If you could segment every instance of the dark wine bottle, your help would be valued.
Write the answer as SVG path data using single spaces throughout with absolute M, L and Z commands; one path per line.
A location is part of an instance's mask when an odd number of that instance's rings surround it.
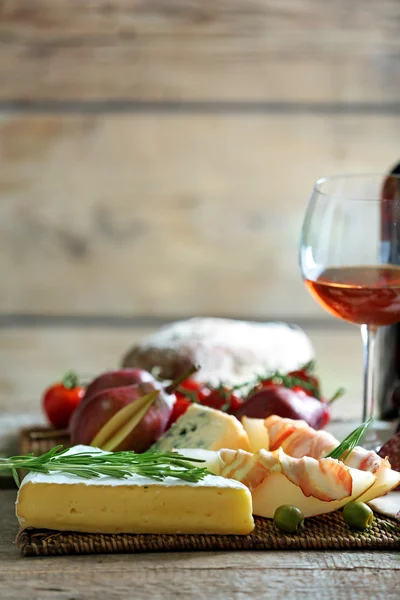
M 377 338 L 378 362 L 376 381 L 377 417 L 384 420 L 397 419 L 400 415 L 400 322 L 396 324 L 379 328 Z M 389 175 L 400 176 L 400 162 L 390 172 L 382 190 L 381 235 L 382 260 L 400 266 L 400 180 Z M 394 220 L 397 224 L 397 235 L 393 235 L 393 227 L 387 225 Z M 391 202 L 384 202 L 388 198 Z

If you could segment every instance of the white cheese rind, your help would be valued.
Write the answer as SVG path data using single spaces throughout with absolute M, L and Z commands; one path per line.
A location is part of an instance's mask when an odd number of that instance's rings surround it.
M 80 485 L 95 486 L 149 486 L 154 485 L 166 487 L 200 487 L 227 487 L 239 489 L 245 486 L 239 482 L 212 475 L 207 475 L 199 482 L 189 482 L 172 477 L 168 477 L 160 481 L 137 475 L 133 475 L 123 479 L 101 476 L 95 479 L 87 479 L 73 475 L 56 473 L 47 475 L 38 473 L 26 476 L 22 484 L 20 489 L 29 482 L 35 484 Z
M 43 484 L 74 485 L 81 484 L 91 486 L 148 486 L 153 485 L 169 487 L 174 486 L 184 486 L 195 487 L 200 485 L 203 487 L 217 487 L 246 488 L 243 484 L 234 480 L 230 480 L 212 475 L 207 475 L 199 482 L 189 482 L 173 477 L 168 477 L 160 481 L 134 474 L 123 479 L 115 478 L 102 475 L 97 478 L 87 479 L 71 474 L 62 474 L 58 471 L 47 474 L 31 472 L 26 475 L 21 484 L 21 488 L 25 485 L 30 482 L 34 484 Z M 78 445 L 68 450 L 65 455 L 87 452 L 92 454 L 101 453 L 105 453 L 100 449 L 82 445 Z M 202 463 L 195 463 L 201 467 Z

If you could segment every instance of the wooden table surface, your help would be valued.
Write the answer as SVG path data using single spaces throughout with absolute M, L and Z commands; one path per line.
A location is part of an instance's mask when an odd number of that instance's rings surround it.
M 329 599 L 398 598 L 400 581 L 400 553 L 392 552 L 324 551 L 209 552 L 130 555 L 77 556 L 42 558 L 21 558 L 14 542 L 17 531 L 17 521 L 14 514 L 15 489 L 3 489 L 10 481 L 0 479 L 0 600 L 30 600 L 34 599 L 77 600 L 102 597 L 107 600 L 132 597 L 141 599 L 198 598 L 302 598 Z M 344 382 L 350 391 L 343 400 L 338 402 L 337 415 L 346 416 L 346 421 L 330 423 L 329 430 L 341 440 L 355 425 L 354 418 L 359 415 L 361 394 L 356 391 L 362 376 L 354 362 L 360 360 L 358 331 L 327 331 L 311 331 L 323 377 L 328 389 Z M 40 396 L 40 385 L 49 378 L 44 374 L 37 382 L 37 390 L 32 384 L 32 377 L 26 385 L 25 396 L 14 391 L 14 395 L 6 401 L 5 390 L 0 399 L 4 396 L 3 413 L 0 409 L 0 452 L 7 454 L 17 452 L 17 431 L 22 426 L 36 422 L 39 415 L 38 402 L 34 403 L 35 414 L 29 412 L 29 398 Z M 10 350 L 1 354 L 4 373 L 19 362 L 29 366 L 32 374 L 36 368 L 35 355 L 28 344 L 29 355 L 21 354 L 23 346 L 18 343 L 13 354 Z M 50 352 L 48 346 L 38 354 L 48 361 L 57 359 L 61 365 L 67 362 L 62 352 L 67 345 L 59 344 L 56 351 Z M 112 343 L 107 355 L 104 350 L 104 357 L 111 357 L 117 353 Z M 348 360 L 343 360 L 343 346 L 350 352 Z M 79 340 L 87 340 L 87 335 L 80 335 Z M 93 368 L 102 371 L 97 361 Z M 5 412 L 7 407 L 16 413 Z M 76 344 L 76 352 L 80 351 L 80 345 Z M 330 343 L 325 344 L 328 334 Z
M 327 396 L 343 385 L 348 393 L 333 406 L 333 415 L 354 420 L 361 414 L 362 352 L 358 329 L 326 317 L 327 330 L 314 323 L 325 316 L 305 290 L 298 272 L 297 245 L 307 199 L 316 176 L 341 172 L 383 172 L 398 159 L 400 55 L 397 0 L 377 2 L 297 0 L 281 3 L 270 0 L 134 2 L 130 0 L 73 3 L 67 0 L 0 0 L 0 117 L 2 168 L 0 178 L 2 227 L 0 259 L 4 281 L 0 301 L 0 454 L 16 451 L 18 428 L 42 420 L 38 401 L 46 385 L 70 367 L 90 377 L 116 365 L 127 349 L 159 321 L 190 313 L 301 321 L 316 347 L 320 373 Z M 400 562 L 398 553 L 313 551 L 189 553 L 21 559 L 13 543 L 18 528 L 14 513 L 15 490 L 0 489 L 0 599 L 165 598 L 383 598 L 399 598 Z
M 14 544 L 17 528 L 17 522 L 14 515 L 15 489 L 0 489 L 0 599 L 5 600 L 41 598 L 63 600 L 78 600 L 102 597 L 108 599 L 133 597 L 138 599 L 201 598 L 307 598 L 325 599 L 399 598 L 400 554 L 396 552 L 322 551 L 212 552 L 151 554 L 141 555 L 119 555 L 77 556 L 42 558 L 21 558 Z

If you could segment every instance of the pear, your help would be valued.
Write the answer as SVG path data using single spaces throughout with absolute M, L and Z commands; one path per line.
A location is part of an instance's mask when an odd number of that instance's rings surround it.
M 339 500 L 326 501 L 310 496 L 305 496 L 300 487 L 291 482 L 283 473 L 275 472 L 268 475 L 258 487 L 252 490 L 253 508 L 253 514 L 272 519 L 277 508 L 282 505 L 287 504 L 295 506 L 301 510 L 305 517 L 309 517 L 331 512 L 340 509 L 348 503 L 357 499 L 374 484 L 375 478 L 372 473 L 360 471 L 356 469 L 348 468 L 352 478 L 352 494 Z
M 224 467 L 224 463 L 221 458 L 219 451 L 207 450 L 203 449 L 185 448 L 174 449 L 174 451 L 179 453 L 181 456 L 190 460 L 192 459 L 204 461 L 201 463 L 193 463 L 200 467 L 207 468 L 210 473 L 214 475 L 220 475 L 223 467 Z
M 269 450 L 269 437 L 268 432 L 264 424 L 264 419 L 256 418 L 252 418 L 243 416 L 241 420 L 243 426 L 248 436 L 250 443 L 251 451 L 256 452 L 262 449 Z
M 400 484 L 400 472 L 392 470 L 392 469 L 382 465 L 375 474 L 376 478 L 374 483 L 358 500 L 366 503 L 389 492 Z

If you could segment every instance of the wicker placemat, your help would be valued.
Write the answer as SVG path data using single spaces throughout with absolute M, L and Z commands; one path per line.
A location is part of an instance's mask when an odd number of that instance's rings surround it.
M 349 529 L 344 523 L 340 511 L 330 514 L 312 518 L 306 520 L 306 525 L 300 533 L 295 535 L 288 535 L 281 532 L 276 528 L 271 520 L 255 517 L 256 526 L 253 532 L 247 536 L 227 535 L 165 535 L 143 534 L 88 534 L 69 532 L 57 532 L 46 530 L 27 529 L 20 532 L 17 538 L 17 544 L 23 556 L 41 556 L 79 554 L 120 553 L 170 552 L 181 551 L 236 550 L 307 549 L 339 549 L 400 550 L 400 534 L 392 530 L 385 522 L 393 521 L 376 516 L 373 525 L 365 532 L 356 532 Z
M 56 532 L 48 530 L 25 529 L 17 535 L 17 544 L 23 556 L 43 556 L 77 554 L 124 553 L 223 550 L 315 549 L 355 549 L 400 550 L 400 535 L 385 523 L 390 522 L 399 528 L 399 522 L 376 515 L 372 526 L 364 532 L 356 532 L 349 529 L 344 522 L 340 511 L 306 520 L 306 525 L 300 534 L 287 535 L 278 530 L 271 520 L 255 517 L 256 526 L 253 532 L 247 536 L 199 535 L 105 534 L 87 534 L 72 532 Z M 39 427 L 21 430 L 20 443 L 21 454 L 31 453 L 40 454 L 59 444 L 65 447 L 69 446 L 69 439 L 67 435 L 55 436 L 50 429 Z
M 45 426 L 36 426 L 38 427 L 33 427 L 21 429 L 19 439 L 19 450 L 21 455 L 32 453 L 39 455 L 44 453 L 56 446 L 59 445 L 66 447 L 70 447 L 70 438 L 68 432 L 57 432 Z

